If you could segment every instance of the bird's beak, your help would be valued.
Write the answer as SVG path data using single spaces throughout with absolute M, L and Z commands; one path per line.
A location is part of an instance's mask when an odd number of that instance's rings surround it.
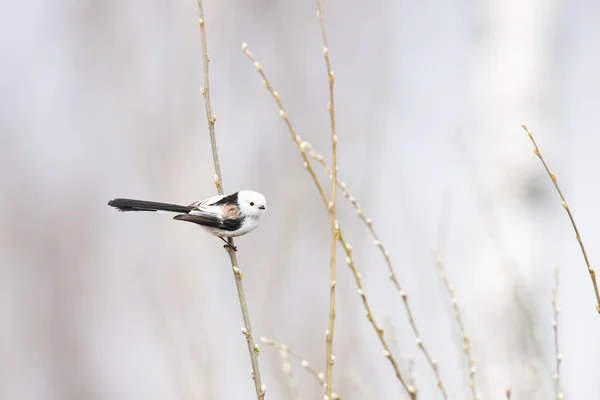
M 267 208 L 264 206 L 260 206 L 259 208 L 260 210 L 264 210 Z

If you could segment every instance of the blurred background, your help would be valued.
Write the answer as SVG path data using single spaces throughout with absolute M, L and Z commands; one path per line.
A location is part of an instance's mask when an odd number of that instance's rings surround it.
M 369 3 L 350 1 L 324 1 L 323 8 L 336 84 L 336 107 L 339 144 L 339 175 L 372 221 L 391 258 L 428 351 L 438 360 L 441 377 L 452 399 L 469 399 L 468 371 L 450 301 L 441 283 L 430 248 L 436 246 L 445 260 L 471 341 L 480 398 L 501 400 L 510 386 L 515 400 L 553 398 L 554 355 L 551 296 L 554 268 L 560 268 L 558 339 L 563 356 L 560 388 L 572 399 L 596 399 L 600 384 L 600 324 L 590 281 L 571 226 L 521 124 L 528 124 L 565 192 L 594 266 L 600 259 L 600 215 L 597 173 L 600 167 L 598 125 L 600 3 L 591 1 L 385 1 Z M 3 196 L 0 219 L 0 399 L 255 399 L 239 306 L 229 262 L 220 242 L 191 224 L 176 223 L 164 214 L 120 214 L 105 205 L 110 198 L 127 197 L 187 204 L 215 193 L 210 145 L 202 95 L 202 61 L 196 2 L 117 0 L 4 2 L 0 8 L 0 179 Z M 291 346 L 320 371 L 324 370 L 329 287 L 329 218 L 273 101 L 240 45 L 246 41 L 281 96 L 297 133 L 330 161 L 327 81 L 315 3 L 295 1 L 220 1 L 205 1 L 212 95 L 225 192 L 253 189 L 266 195 L 270 208 L 257 231 L 237 241 L 255 337 L 266 336 Z M 406 399 L 366 316 L 340 249 L 335 343 L 334 390 L 345 399 Z M 416 345 L 401 299 L 388 278 L 384 260 L 350 204 L 341 200 L 337 212 L 377 318 L 404 373 L 413 358 L 420 399 L 441 399 L 432 371 Z M 262 344 L 259 363 L 269 399 L 294 399 L 277 352 Z M 295 361 L 291 362 L 301 399 L 322 398 L 322 387 Z M 315 165 L 328 187 L 327 176 Z

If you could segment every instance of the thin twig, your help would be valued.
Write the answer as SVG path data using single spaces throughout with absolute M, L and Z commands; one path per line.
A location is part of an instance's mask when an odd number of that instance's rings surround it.
M 216 117 L 212 112 L 210 100 L 209 69 L 209 56 L 207 50 L 207 44 L 206 39 L 203 6 L 202 0 L 197 0 L 199 11 L 199 22 L 201 33 L 202 52 L 203 56 L 204 85 L 201 89 L 201 92 L 204 98 L 206 114 L 208 122 L 209 132 L 210 139 L 215 173 L 214 180 L 219 196 L 223 194 L 219 159 L 216 139 L 215 128 Z
M 345 240 L 341 228 L 338 222 L 338 239 L 342 246 L 346 255 L 346 262 L 351 270 L 358 288 L 358 292 L 361 298 L 366 311 L 367 318 L 375 330 L 384 350 L 384 355 L 390 362 L 395 372 L 396 376 L 411 399 L 416 399 L 417 393 L 414 387 L 410 386 L 402 375 L 395 359 L 390 350 L 384 335 L 384 330 L 377 325 L 373 316 L 368 302 L 362 286 L 362 276 L 356 269 L 352 256 L 352 247 Z M 279 93 L 273 89 L 264 72 L 263 68 L 256 60 L 253 55 L 248 49 L 246 42 L 242 46 L 242 50 L 253 63 L 263 80 L 263 84 L 273 97 L 279 109 L 279 114 L 284 121 L 291 135 L 292 140 L 296 143 L 301 156 L 304 162 L 304 166 L 310 175 L 317 189 L 325 207 L 329 208 L 329 201 L 321 184 L 311 164 L 306 152 L 311 146 L 308 142 L 302 141 L 301 137 L 297 135 L 286 113 Z M 400 291 L 406 306 L 407 306 L 406 292 Z M 408 313 L 413 326 L 412 315 Z
M 462 315 L 455 293 L 454 287 L 450 282 L 447 275 L 445 264 L 443 259 L 436 249 L 434 247 L 432 251 L 438 267 L 441 279 L 447 292 L 450 297 L 455 317 L 460 333 L 462 340 L 462 347 L 467 360 L 469 375 L 469 385 L 473 399 L 476 400 L 480 398 L 477 392 L 476 387 L 475 372 L 476 374 L 476 364 L 472 355 L 471 342 L 464 326 Z
M 244 325 L 241 330 L 246 339 L 252 367 L 251 376 L 254 382 L 257 399 L 260 400 L 264 399 L 266 388 L 261 382 L 258 360 L 259 347 L 254 342 L 246 299 L 242 281 L 242 273 L 238 266 L 237 254 L 236 253 L 233 238 L 229 238 L 229 246 L 226 247 L 230 260 L 238 294 Z M 214 167 L 214 182 L 219 195 L 224 194 L 217 147 L 215 131 L 215 124 L 216 118 L 212 112 L 210 101 L 209 76 L 209 57 L 207 49 L 207 45 L 205 29 L 205 24 L 202 0 L 197 0 L 199 12 L 199 22 L 201 34 L 204 80 L 204 87 L 200 90 L 204 98 L 206 112 L 208 123 Z
M 578 229 L 571 211 L 558 184 L 556 176 L 550 169 L 543 157 L 535 140 L 532 133 L 528 130 L 527 126 L 523 124 L 522 127 L 527 133 L 534 146 L 534 152 L 540 160 L 553 183 L 556 190 L 560 197 L 562 206 L 567 213 L 575 234 L 585 261 L 586 266 L 592 282 L 596 298 L 596 309 L 599 314 L 600 312 L 600 292 L 597 284 L 595 271 L 591 266 L 590 262 Z
M 558 323 L 558 316 L 560 311 L 558 307 L 557 298 L 559 282 L 559 271 L 557 267 L 554 272 L 554 286 L 552 294 L 553 319 L 552 324 L 554 334 L 554 342 L 556 362 L 555 369 L 554 380 L 555 400 L 564 400 L 564 395 L 562 391 L 560 391 L 560 384 L 559 380 L 560 376 L 560 368 L 562 361 L 562 355 L 559 350 Z
M 292 349 L 286 344 L 281 344 L 270 338 L 261 337 L 261 343 L 271 346 L 275 349 L 280 352 L 285 352 L 286 354 L 300 362 L 300 364 L 308 373 L 314 377 L 320 386 L 324 388 L 326 383 L 325 379 L 325 375 L 323 372 L 319 372 L 311 366 L 307 359 L 300 354 L 296 351 Z M 332 393 L 332 399 L 337 400 L 342 400 L 336 393 Z
M 337 203 L 336 199 L 337 163 L 337 145 L 338 139 L 336 135 L 335 124 L 334 91 L 334 74 L 331 67 L 328 50 L 327 38 L 322 13 L 321 3 L 320 0 L 316 0 L 317 12 L 317 17 L 319 21 L 322 37 L 324 47 L 323 52 L 326 66 L 329 88 L 329 100 L 327 107 L 329 112 L 332 148 L 332 160 L 331 177 L 332 181 L 331 190 L 331 200 L 329 203 L 329 207 L 331 230 L 330 271 L 330 303 L 328 327 L 326 334 L 326 393 L 325 400 L 331 399 L 332 390 L 332 370 L 334 362 L 333 349 L 333 340 L 335 317 L 335 297 L 336 275 L 336 253 L 338 237 L 338 225 L 336 217 L 336 209 Z
M 512 398 L 512 393 L 511 388 L 507 388 L 506 391 L 506 398 L 507 400 L 511 400 Z
M 392 264 L 390 254 L 380 239 L 376 232 L 372 219 L 367 217 L 356 199 L 349 191 L 346 183 L 338 179 L 336 183 L 342 191 L 343 197 L 349 200 L 356 211 L 358 216 L 366 225 L 373 239 L 374 245 L 379 248 L 385 260 L 389 273 L 389 277 L 402 299 L 404 307 L 408 315 L 411 328 L 415 336 L 417 345 L 423 353 L 433 371 L 436 378 L 436 385 L 440 390 L 444 399 L 449 399 L 439 372 L 439 366 L 437 360 L 432 357 L 424 344 L 414 319 L 412 313 L 406 294 L 399 283 Z M 309 157 L 314 159 L 322 165 L 327 175 L 331 176 L 330 170 L 323 156 L 315 151 L 310 143 L 304 141 Z

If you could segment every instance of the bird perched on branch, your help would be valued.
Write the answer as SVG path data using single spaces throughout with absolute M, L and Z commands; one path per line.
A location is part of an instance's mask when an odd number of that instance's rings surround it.
M 227 195 L 215 196 L 193 203 L 188 206 L 140 200 L 118 198 L 109 201 L 108 205 L 116 208 L 121 211 L 145 211 L 178 213 L 173 219 L 198 224 L 225 242 L 226 246 L 230 246 L 225 238 L 242 236 L 252 231 L 258 227 L 261 218 L 266 211 L 266 198 L 261 194 L 247 189 Z M 232 250 L 238 250 L 234 246 Z

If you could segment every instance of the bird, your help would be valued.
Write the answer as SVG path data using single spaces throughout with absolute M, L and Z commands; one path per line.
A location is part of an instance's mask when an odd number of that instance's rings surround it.
M 178 213 L 172 219 L 198 224 L 209 232 L 218 237 L 226 243 L 225 247 L 230 247 L 237 252 L 236 246 L 231 246 L 225 238 L 242 236 L 254 230 L 258 227 L 260 220 L 265 213 L 267 205 L 265 197 L 258 192 L 247 190 L 241 190 L 231 194 L 214 196 L 193 203 L 187 206 L 150 201 L 118 198 L 109 201 L 107 204 L 123 212 L 136 211 L 167 212 Z

